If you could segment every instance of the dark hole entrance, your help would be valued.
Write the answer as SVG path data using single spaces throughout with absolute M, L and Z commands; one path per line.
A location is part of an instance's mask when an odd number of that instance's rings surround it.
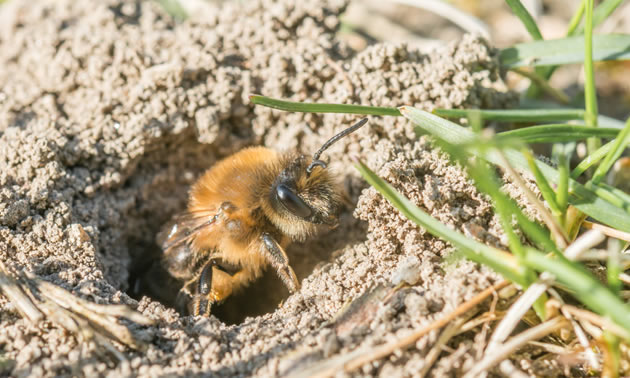
M 223 303 L 213 305 L 210 313 L 228 325 L 242 323 L 248 316 L 259 316 L 274 311 L 277 307 L 290 294 L 272 270 L 268 269 L 263 276 L 246 287 L 228 297 Z M 130 272 L 129 289 L 129 295 L 137 299 L 147 296 L 171 308 L 175 308 L 175 299 L 183 283 L 174 279 L 160 266 L 160 251 L 157 245 L 153 244 L 132 263 L 132 268 Z
M 274 311 L 289 295 L 288 291 L 271 267 L 268 267 L 262 276 L 226 299 L 223 303 L 214 305 L 211 310 L 212 314 L 228 325 L 242 323 L 247 317 L 260 316 Z M 355 243 L 364 239 L 365 233 L 364 225 L 352 217 L 350 212 L 346 211 L 341 217 L 341 224 L 339 228 L 321 234 L 306 243 L 295 243 L 289 246 L 287 253 L 297 276 L 300 281 L 307 277 L 317 265 L 330 260 L 333 252 L 341 249 L 346 245 Z M 175 298 L 182 283 L 175 280 L 159 265 L 160 253 L 159 247 L 154 243 L 136 243 L 129 244 L 131 248 L 144 251 L 133 261 L 130 273 L 129 290 L 128 294 L 138 300 L 145 295 L 171 308 L 175 307 Z

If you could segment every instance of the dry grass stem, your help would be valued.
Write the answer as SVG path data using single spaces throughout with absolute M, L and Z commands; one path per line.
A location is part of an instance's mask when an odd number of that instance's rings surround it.
M 544 271 L 540 276 L 542 282 L 532 284 L 514 304 L 510 308 L 503 319 L 497 327 L 490 341 L 483 361 L 498 354 L 499 349 L 504 349 L 506 344 L 503 343 L 522 319 L 525 314 L 532 306 L 537 299 L 545 292 L 549 290 L 559 303 L 558 307 L 565 318 L 570 321 L 577 338 L 581 345 L 585 350 L 589 362 L 593 368 L 598 368 L 599 364 L 594 353 L 590 348 L 590 343 L 580 325 L 573 319 L 571 310 L 569 311 L 559 295 L 554 289 L 550 290 L 550 283 L 554 277 Z M 600 243 L 605 239 L 605 235 L 597 230 L 592 230 L 582 235 L 572 243 L 565 250 L 565 254 L 568 259 L 574 260 L 586 251 L 590 250 L 594 246 Z M 473 371 L 480 373 L 486 369 L 478 370 Z M 624 332 L 620 327 L 616 327 L 618 331 Z M 599 323 L 589 318 L 595 325 Z M 595 315 L 595 314 L 585 311 L 585 313 Z M 550 300 L 547 304 L 554 304 Z M 604 321 L 601 317 L 597 321 Z
M 630 334 L 624 329 L 620 327 L 613 322 L 599 315 L 587 310 L 581 309 L 577 307 L 570 305 L 565 304 L 560 308 L 565 310 L 576 318 L 581 320 L 585 320 L 599 327 L 615 334 L 620 337 L 624 339 L 630 339 Z
M 630 242 L 630 233 L 622 231 L 600 224 L 587 221 L 584 221 L 582 225 L 586 228 L 590 230 L 597 230 L 601 232 L 607 236 L 628 242 Z
M 455 6 L 447 2 L 436 0 L 391 0 L 392 2 L 402 4 L 427 10 L 449 20 L 470 33 L 479 34 L 490 41 L 491 37 L 489 28 L 483 21 L 461 10 Z
M 486 354 L 492 354 L 498 347 L 502 346 L 503 341 L 507 339 L 521 320 L 527 311 L 531 308 L 534 303 L 548 288 L 548 284 L 539 282 L 531 285 L 529 287 L 510 308 L 495 330 L 489 342 L 487 349 Z
M 601 232 L 597 230 L 591 230 L 581 235 L 572 243 L 565 249 L 564 254 L 567 259 L 575 261 L 575 260 L 579 259 L 582 254 L 588 251 L 595 246 L 599 244 L 605 240 L 605 235 Z
M 565 326 L 567 323 L 565 319 L 561 317 L 556 317 L 529 329 L 513 337 L 505 343 L 496 348 L 494 353 L 488 354 L 463 377 L 468 378 L 476 377 L 483 372 L 491 368 L 501 361 L 505 359 L 511 354 L 524 345 L 533 340 L 537 340 Z
M 564 250 L 564 254 L 566 258 L 573 261 L 578 259 L 594 247 L 605 240 L 605 235 L 597 230 L 590 230 L 580 236 Z M 575 320 L 569 311 L 566 310 L 564 302 L 562 298 L 555 289 L 550 289 L 549 292 L 560 304 L 560 310 L 564 317 L 570 321 L 578 341 L 585 351 L 588 361 L 595 370 L 599 370 L 599 363 L 595 353 L 591 350 L 589 341 L 583 329 Z M 548 304 L 552 304 L 549 300 Z
M 125 362 L 127 361 L 126 357 L 111 344 L 107 338 L 102 335 L 98 333 L 95 333 L 94 336 L 96 342 L 101 345 L 111 353 L 121 362 Z
M 396 350 L 405 349 L 430 332 L 434 330 L 442 328 L 460 316 L 470 311 L 489 296 L 498 290 L 510 284 L 508 281 L 501 281 L 478 294 L 470 300 L 460 305 L 453 311 L 445 316 L 399 340 L 382 345 L 365 351 L 347 360 L 328 369 L 320 371 L 315 377 L 330 377 L 336 374 L 341 370 L 349 372 L 375 360 L 389 356 Z
M 119 305 L 113 304 L 103 305 L 86 301 L 55 285 L 35 277 L 29 274 L 29 278 L 35 281 L 42 290 L 44 295 L 54 300 L 79 313 L 85 312 L 85 317 L 92 316 L 89 314 L 98 314 L 109 318 L 124 317 L 137 323 L 144 325 L 150 325 L 154 323 L 153 320 L 133 310 L 125 305 Z
M 510 70 L 530 80 L 537 85 L 557 101 L 563 104 L 567 105 L 570 103 L 570 99 L 563 91 L 552 86 L 545 80 L 541 77 L 532 72 L 525 69 L 517 68 L 513 68 Z
M 574 261 L 586 256 L 586 254 L 590 252 L 592 248 L 605 240 L 605 235 L 598 230 L 590 230 L 581 235 L 572 243 L 567 247 L 564 253 L 567 259 Z M 599 370 L 600 366 L 599 362 L 594 352 L 590 347 L 590 343 L 583 329 L 566 308 L 562 298 L 555 289 L 550 289 L 549 292 L 560 304 L 560 311 L 571 323 L 575 334 L 580 344 L 585 350 L 586 356 L 591 366 L 595 370 Z
M 462 326 L 471 316 L 466 316 L 456 320 L 454 323 L 447 326 L 431 349 L 427 354 L 424 359 L 425 363 L 421 369 L 417 374 L 421 377 L 425 377 L 435 362 L 445 346 L 451 338 L 458 334 L 458 332 Z
M 489 322 L 485 322 L 482 327 L 480 339 L 484 342 L 477 348 L 476 357 L 477 360 L 481 358 L 485 349 L 487 345 L 487 334 L 490 327 Z M 495 319 L 498 318 L 496 312 L 496 306 L 498 302 L 499 298 L 499 293 L 493 293 L 493 299 L 490 306 L 488 314 L 490 317 Z M 506 313 L 501 313 L 501 319 L 505 314 Z
M 7 297 L 21 313 L 35 325 L 39 326 L 45 318 L 76 335 L 80 342 L 86 342 L 92 339 L 111 352 L 121 361 L 126 358 L 107 339 L 112 339 L 132 348 L 137 349 L 143 349 L 144 345 L 135 338 L 128 328 L 118 322 L 118 318 L 123 317 L 140 324 L 145 325 L 153 324 L 152 320 L 133 310 L 124 305 L 102 305 L 89 302 L 78 297 L 58 286 L 38 278 L 30 273 L 16 274 L 17 280 L 10 276 L 5 266 L 0 261 L 0 287 Z
M 23 316 L 29 319 L 32 323 L 36 324 L 42 320 L 44 316 L 41 312 L 24 292 L 17 281 L 10 276 L 4 264 L 0 260 L 0 289 L 20 313 Z
M 459 329 L 458 334 L 464 333 L 469 331 L 483 324 L 487 324 L 490 322 L 500 319 L 502 319 L 505 314 L 504 312 L 487 312 L 471 320 L 466 323 Z
M 604 261 L 608 259 L 608 251 L 604 250 L 589 250 L 579 255 L 575 261 Z M 627 269 L 628 265 L 630 265 L 630 255 L 628 252 L 624 252 L 620 255 L 620 259 L 624 269 Z
M 579 322 L 584 330 L 594 339 L 599 339 L 602 337 L 603 333 L 602 329 L 596 326 L 590 322 L 584 319 L 579 319 Z
M 397 40 L 422 49 L 440 46 L 440 41 L 436 39 L 423 38 L 412 32 L 407 28 L 385 16 L 381 13 L 372 11 L 368 7 L 360 6 L 350 7 L 343 17 L 343 21 L 350 25 L 360 28 L 368 35 L 375 40 Z M 364 42 L 357 41 L 361 46 L 359 49 L 364 49 Z M 382 2 L 378 2 L 377 7 L 382 6 Z
M 531 345 L 535 346 L 544 350 L 547 352 L 554 354 L 560 354 L 567 353 L 567 351 L 564 347 L 553 344 L 536 341 L 529 341 L 528 344 Z
M 590 346 L 590 342 L 581 326 L 565 308 L 563 308 L 564 304 L 564 301 L 557 291 L 553 287 L 548 291 L 560 305 L 560 311 L 571 323 L 575 334 L 578 341 L 585 351 L 586 356 L 591 366 L 595 370 L 599 370 L 600 368 L 599 362 L 594 352 Z M 548 301 L 549 303 L 553 301 Z
M 512 306 L 504 318 L 498 326 L 490 341 L 486 354 L 489 355 L 495 352 L 496 348 L 502 347 L 502 342 L 509 336 L 525 314 L 533 304 L 545 291 L 549 290 L 549 282 L 553 277 L 544 271 L 540 276 L 542 280 L 548 282 L 540 282 L 532 284 L 526 291 Z M 589 231 L 578 238 L 565 249 L 565 254 L 568 259 L 574 260 L 584 252 L 603 241 L 605 237 L 601 232 L 595 231 Z M 570 313 L 562 310 L 561 306 L 562 313 L 571 323 L 581 345 L 588 350 L 590 343 L 577 323 L 572 318 Z M 593 352 L 589 354 L 589 361 L 593 367 L 599 366 Z M 554 291 L 555 297 L 563 304 L 561 297 Z

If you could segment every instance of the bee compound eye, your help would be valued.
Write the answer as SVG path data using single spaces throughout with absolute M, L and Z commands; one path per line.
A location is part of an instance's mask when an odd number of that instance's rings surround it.
M 288 187 L 282 184 L 279 184 L 276 189 L 276 193 L 277 197 L 282 204 L 288 211 L 297 216 L 304 219 L 309 217 L 313 213 L 310 207 Z

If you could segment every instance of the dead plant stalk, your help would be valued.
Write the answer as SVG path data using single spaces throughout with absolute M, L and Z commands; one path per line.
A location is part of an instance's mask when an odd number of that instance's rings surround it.
M 351 359 L 343 364 L 342 369 L 346 372 L 350 372 L 368 363 L 388 356 L 397 350 L 405 349 L 409 347 L 422 337 L 434 330 L 442 328 L 460 316 L 471 310 L 495 292 L 509 285 L 510 281 L 501 281 L 478 294 L 470 300 L 462 304 L 450 313 L 445 316 L 401 339 L 393 342 L 388 343 L 367 351 Z M 331 377 L 340 371 L 336 366 L 319 373 L 313 376 L 318 378 Z

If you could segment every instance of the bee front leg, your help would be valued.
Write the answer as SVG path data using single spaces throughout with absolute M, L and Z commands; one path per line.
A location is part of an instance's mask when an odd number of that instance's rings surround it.
M 214 302 L 209 296 L 212 287 L 213 269 L 217 264 L 215 259 L 211 259 L 203 268 L 198 278 L 196 294 L 192 297 L 192 314 L 194 315 L 209 316 L 211 307 Z
M 261 236 L 263 246 L 262 250 L 263 254 L 267 260 L 274 268 L 280 278 L 291 293 L 296 292 L 300 286 L 296 276 L 292 268 L 290 267 L 288 257 L 283 249 L 271 235 L 267 233 L 263 233 Z
M 188 281 L 180 290 L 176 298 L 175 303 L 176 310 L 183 314 L 188 314 L 205 316 L 209 316 L 211 307 L 214 302 L 210 295 L 212 286 L 213 272 L 213 268 L 217 265 L 216 261 L 212 259 L 204 265 L 199 275 Z

